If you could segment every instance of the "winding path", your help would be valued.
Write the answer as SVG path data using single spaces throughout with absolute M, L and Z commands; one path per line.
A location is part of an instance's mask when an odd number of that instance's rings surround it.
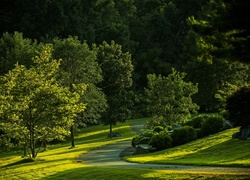
M 250 176 L 250 168 L 225 167 L 220 167 L 200 166 L 178 165 L 174 165 L 152 164 L 147 164 L 133 163 L 125 161 L 120 158 L 120 154 L 123 150 L 131 147 L 131 141 L 124 141 L 120 142 L 108 145 L 92 150 L 87 153 L 82 155 L 77 158 L 77 162 L 80 162 L 88 165 L 95 166 L 113 166 L 125 168 L 136 168 L 153 169 L 176 170 L 180 171 L 205 172 L 229 173 L 249 174 Z M 131 127 L 135 130 L 135 131 L 139 133 L 139 129 L 143 128 L 142 127 L 142 124 L 136 124 Z

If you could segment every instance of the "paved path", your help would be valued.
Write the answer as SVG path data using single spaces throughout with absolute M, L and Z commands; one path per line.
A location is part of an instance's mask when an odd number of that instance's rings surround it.
M 125 149 L 131 147 L 131 141 L 124 141 L 108 145 L 92 150 L 87 153 L 82 155 L 77 158 L 77 161 L 86 164 L 93 166 L 113 166 L 125 168 L 135 168 L 154 169 L 175 170 L 185 171 L 200 172 L 212 172 L 231 173 L 250 174 L 250 168 L 246 168 L 224 167 L 218 167 L 198 166 L 176 165 L 151 164 L 144 164 L 127 162 L 121 159 L 120 157 L 120 153 Z M 137 129 L 137 128 L 141 127 L 141 125 L 134 126 L 132 127 Z

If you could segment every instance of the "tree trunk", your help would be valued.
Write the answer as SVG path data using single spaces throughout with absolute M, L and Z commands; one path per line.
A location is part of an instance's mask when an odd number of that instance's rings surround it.
M 24 157 L 28 156 L 27 155 L 27 146 L 26 148 L 27 145 L 25 143 L 24 148 L 24 149 L 23 153 L 24 151 L 23 156 Z
M 71 135 L 71 148 L 75 148 L 75 144 L 74 133 L 74 129 L 73 124 L 70 129 Z
M 43 141 L 43 151 L 46 151 L 47 149 L 47 142 L 45 138 Z
M 112 134 L 112 126 L 113 126 L 111 122 L 110 125 L 110 131 L 109 135 L 111 139 L 113 135 Z

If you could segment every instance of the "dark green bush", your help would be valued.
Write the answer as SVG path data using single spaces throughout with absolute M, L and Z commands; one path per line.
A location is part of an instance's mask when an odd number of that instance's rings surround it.
M 164 127 L 160 126 L 156 126 L 155 128 L 154 126 L 153 132 L 156 133 L 157 132 L 158 133 L 164 130 Z
M 176 129 L 175 129 L 171 135 L 172 139 L 173 140 L 172 145 L 175 146 L 181 145 L 189 142 L 195 140 L 197 136 L 196 135 L 196 131 L 193 127 L 189 126 L 184 126 L 184 127 Z
M 219 116 L 211 116 L 207 119 L 205 121 L 202 125 L 201 129 L 200 130 L 200 136 L 202 137 L 206 136 L 220 132 L 223 128 L 225 121 L 225 119 L 221 116 L 217 115 Z
M 132 141 L 131 145 L 135 148 L 137 145 L 142 144 L 149 144 L 149 142 L 154 133 L 152 131 L 146 130 L 148 131 L 144 131 L 142 134 L 138 135 L 132 139 Z
M 203 123 L 208 117 L 207 115 L 199 115 L 197 116 L 196 116 L 189 121 L 185 123 L 185 125 L 194 127 L 195 128 L 201 128 Z
M 157 149 L 155 150 L 163 150 L 171 147 L 172 139 L 170 135 L 169 135 L 167 131 L 162 131 L 159 133 L 155 133 L 152 137 L 149 143 L 149 144 L 155 148 Z
M 246 127 L 250 126 L 250 87 L 244 87 L 239 90 L 235 92 L 232 96 L 228 97 L 227 101 L 226 102 L 226 110 L 228 110 L 228 117 L 231 122 L 236 126 Z

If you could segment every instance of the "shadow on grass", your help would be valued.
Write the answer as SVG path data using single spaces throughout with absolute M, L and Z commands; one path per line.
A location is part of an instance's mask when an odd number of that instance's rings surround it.
M 93 180 L 106 179 L 111 180 L 124 179 L 128 180 L 141 179 L 180 179 L 178 180 L 187 179 L 204 179 L 208 180 L 219 179 L 242 179 L 246 180 L 249 179 L 249 175 L 245 174 L 217 174 L 213 172 L 209 173 L 197 172 L 199 173 L 185 172 L 172 171 L 164 170 L 142 169 L 138 169 L 117 167 L 82 167 L 80 168 L 76 168 L 69 170 L 64 171 L 42 178 L 44 180 L 52 180 L 56 179 L 65 180 L 71 179 L 78 180 Z
M 2 168 L 10 167 L 20 165 L 22 164 L 33 163 L 35 162 L 35 160 L 31 158 L 25 158 L 20 160 L 16 162 L 15 162 L 2 166 Z

